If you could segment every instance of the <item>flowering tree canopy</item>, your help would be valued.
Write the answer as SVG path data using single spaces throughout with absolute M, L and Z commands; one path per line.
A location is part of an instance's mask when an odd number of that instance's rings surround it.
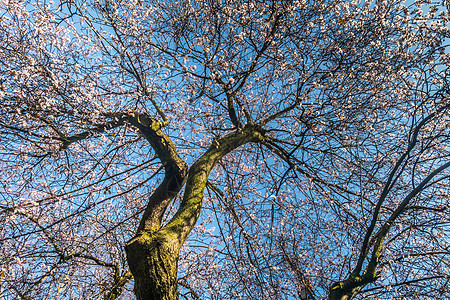
M 423 0 L 410 1 L 308 0 L 293 1 L 177 0 L 72 0 L 55 2 L 43 0 L 0 0 L 0 264 L 0 299 L 343 299 L 450 299 L 450 219 L 449 215 L 450 119 L 449 55 L 447 44 L 450 33 L 446 3 Z

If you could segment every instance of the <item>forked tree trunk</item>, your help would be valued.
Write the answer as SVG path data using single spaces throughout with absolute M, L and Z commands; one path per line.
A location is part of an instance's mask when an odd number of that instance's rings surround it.
M 339 289 L 339 290 L 330 291 L 330 293 L 328 297 L 328 300 L 351 300 L 353 297 L 353 293 L 351 292 L 346 293 L 343 291 Z
M 178 300 L 177 272 L 179 251 L 198 219 L 202 205 L 205 187 L 210 173 L 215 164 L 225 155 L 244 144 L 264 140 L 262 129 L 255 127 L 248 127 L 240 129 L 220 139 L 214 141 L 210 148 L 192 165 L 186 178 L 185 170 L 186 165 L 179 157 L 173 144 L 168 137 L 161 132 L 158 123 L 153 119 L 143 116 L 137 118 L 130 118 L 130 122 L 140 130 L 152 145 L 165 167 L 165 178 L 161 184 L 150 197 L 148 205 L 145 211 L 136 235 L 126 245 L 127 260 L 134 279 L 134 291 L 138 300 Z M 186 186 L 183 199 L 176 213 L 165 226 L 160 227 L 163 214 L 169 204 L 184 184 L 186 179 Z

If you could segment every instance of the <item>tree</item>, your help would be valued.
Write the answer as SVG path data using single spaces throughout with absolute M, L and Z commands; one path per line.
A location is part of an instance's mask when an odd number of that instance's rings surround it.
M 16 1 L 2 2 L 0 26 L 1 172 L 3 183 L 1 189 L 1 295 L 7 299 L 85 298 L 126 299 L 133 288 L 136 299 L 230 299 L 243 298 L 264 299 L 449 298 L 448 135 L 449 101 L 447 74 L 449 55 L 446 48 L 448 13 L 440 6 L 421 0 L 407 6 L 400 1 L 217 1 L 70 1 Z

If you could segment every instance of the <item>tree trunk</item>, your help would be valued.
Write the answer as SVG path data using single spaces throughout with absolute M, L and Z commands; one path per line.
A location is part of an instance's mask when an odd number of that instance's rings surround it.
M 144 233 L 140 233 L 130 240 L 126 245 L 127 258 L 130 269 L 134 277 L 134 291 L 138 300 L 174 300 L 178 299 L 177 277 L 178 253 L 179 249 L 176 244 L 170 242 L 170 239 L 165 238 L 161 230 L 153 235 Z
M 345 280 L 334 283 L 329 290 L 328 300 L 350 300 L 354 298 L 361 290 L 363 288 L 368 284 L 376 281 L 375 270 L 370 268 L 361 276 L 357 275 L 351 275 Z
M 161 160 L 165 165 L 165 178 L 150 199 L 135 237 L 126 244 L 127 261 L 134 278 L 134 291 L 138 300 L 177 300 L 179 297 L 178 293 L 177 274 L 179 251 L 197 221 L 201 210 L 205 187 L 210 173 L 215 164 L 225 155 L 240 146 L 250 142 L 260 141 L 264 139 L 258 127 L 248 127 L 240 129 L 218 140 L 214 140 L 212 146 L 191 166 L 187 176 L 186 172 L 187 166 L 179 157 L 171 140 L 158 129 L 156 121 L 149 118 L 142 117 L 137 121 L 131 118 L 151 143 Z M 161 219 L 166 208 L 180 190 L 187 177 L 186 187 L 182 201 L 176 213 L 166 225 L 161 227 Z
M 339 288 L 333 290 L 332 291 L 331 289 L 328 297 L 328 300 L 351 300 L 353 297 L 353 292 L 344 293 L 346 292 Z
M 181 244 L 178 237 L 170 234 L 165 230 L 161 230 L 161 221 L 167 208 L 182 188 L 187 177 L 188 166 L 179 156 L 170 138 L 161 131 L 162 123 L 151 117 L 144 114 L 127 114 L 126 118 L 132 125 L 139 129 L 140 133 L 146 137 L 163 165 L 165 172 L 163 180 L 150 197 L 136 234 L 131 240 L 127 242 L 125 248 L 127 255 L 127 261 L 134 278 L 134 292 L 138 300 L 178 300 L 177 269 L 179 251 Z

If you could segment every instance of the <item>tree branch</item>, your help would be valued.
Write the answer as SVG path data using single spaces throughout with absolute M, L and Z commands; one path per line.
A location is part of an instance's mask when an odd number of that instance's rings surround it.
M 193 164 L 189 170 L 189 175 L 186 183 L 186 187 L 183 199 L 177 212 L 167 225 L 163 229 L 169 235 L 170 235 L 179 242 L 179 248 L 181 246 L 194 226 L 199 216 L 202 205 L 203 196 L 208 177 L 212 169 L 219 160 L 224 156 L 240 146 L 250 142 L 259 142 L 265 139 L 263 130 L 258 127 L 253 127 L 249 126 L 231 133 L 220 139 L 214 141 L 207 151 Z

